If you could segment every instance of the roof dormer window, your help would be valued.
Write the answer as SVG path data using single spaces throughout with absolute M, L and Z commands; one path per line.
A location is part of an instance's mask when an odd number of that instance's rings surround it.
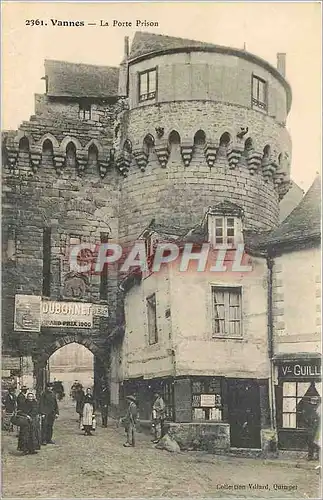
M 215 207 L 209 209 L 208 216 L 208 227 L 209 241 L 214 247 L 219 246 L 226 245 L 234 247 L 243 242 L 242 225 L 242 210 L 233 204 L 223 203 Z

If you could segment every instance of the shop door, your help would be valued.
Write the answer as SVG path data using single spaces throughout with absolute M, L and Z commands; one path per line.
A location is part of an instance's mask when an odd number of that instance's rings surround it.
M 228 382 L 228 408 L 230 428 L 230 439 L 232 447 L 245 448 L 261 448 L 260 433 L 260 405 L 259 388 L 258 383 L 252 380 L 232 380 Z

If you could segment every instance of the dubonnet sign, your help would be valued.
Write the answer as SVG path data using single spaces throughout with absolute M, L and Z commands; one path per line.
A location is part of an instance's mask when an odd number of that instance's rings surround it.
M 104 317 L 108 317 L 108 306 L 104 305 L 88 303 L 44 300 L 39 296 L 25 295 L 15 295 L 15 306 L 14 331 L 23 331 L 40 332 L 41 326 L 59 328 L 93 328 L 93 316 Z
M 43 301 L 42 306 L 41 325 L 47 327 L 63 327 L 86 328 L 93 328 L 93 319 L 92 304 L 90 303 L 62 302 L 50 301 Z

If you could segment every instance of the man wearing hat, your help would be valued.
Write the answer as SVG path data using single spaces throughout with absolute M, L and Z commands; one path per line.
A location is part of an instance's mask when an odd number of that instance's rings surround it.
M 53 429 L 53 425 L 55 420 L 59 415 L 59 411 L 57 402 L 55 394 L 53 392 L 53 386 L 51 383 L 47 383 L 45 390 L 40 397 L 40 402 L 39 409 L 43 419 L 42 424 L 42 445 L 51 444 L 55 444 L 52 440 Z
M 22 410 L 24 410 L 26 400 L 26 396 L 28 389 L 28 387 L 24 385 L 23 385 L 20 390 L 20 392 L 17 397 L 17 411 Z
M 127 441 L 124 445 L 124 447 L 135 447 L 135 432 L 136 428 L 135 427 L 137 422 L 138 414 L 138 410 L 136 402 L 136 398 L 132 395 L 130 395 L 125 398 L 129 403 L 126 415 L 123 420 L 125 426 L 125 430 L 127 434 Z

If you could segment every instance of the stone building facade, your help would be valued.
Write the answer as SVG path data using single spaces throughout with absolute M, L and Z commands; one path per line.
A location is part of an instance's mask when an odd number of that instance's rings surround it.
M 270 333 L 268 329 L 269 277 L 268 235 L 279 226 L 279 203 L 290 188 L 291 141 L 285 123 L 291 104 L 291 89 L 285 78 L 285 54 L 277 54 L 277 68 L 246 51 L 138 31 L 129 50 L 127 38 L 120 68 L 94 66 L 52 61 L 45 61 L 45 95 L 35 95 L 35 114 L 14 132 L 5 132 L 3 142 L 3 312 L 4 350 L 6 355 L 32 357 L 39 391 L 46 380 L 46 363 L 52 352 L 69 343 L 78 342 L 86 346 L 95 354 L 95 383 L 98 388 L 103 378 L 109 381 L 112 410 L 118 411 L 129 391 L 137 393 L 143 418 L 149 419 L 152 393 L 156 389 L 163 391 L 172 432 L 186 445 L 190 439 L 198 446 L 219 450 L 234 447 L 274 448 L 273 430 L 276 420 Z M 199 248 L 206 242 L 212 242 L 211 260 L 216 255 L 218 242 L 234 245 L 226 258 L 232 264 L 238 241 L 244 244 L 251 272 L 200 273 L 195 271 L 181 274 L 173 264 L 157 273 L 121 275 L 116 264 L 107 267 L 100 275 L 71 273 L 68 264 L 69 251 L 74 244 L 119 242 L 125 249 L 140 238 L 150 250 L 157 241 L 174 242 L 180 246 L 188 241 Z M 20 331 L 15 316 L 15 300 L 20 295 L 41 298 L 42 307 L 60 310 L 68 304 L 87 304 L 93 313 L 93 320 L 87 327 L 40 325 L 39 331 L 31 331 L 27 321 Z M 221 304 L 237 314 L 237 318 L 213 317 Z M 152 323 L 155 341 L 150 341 Z

